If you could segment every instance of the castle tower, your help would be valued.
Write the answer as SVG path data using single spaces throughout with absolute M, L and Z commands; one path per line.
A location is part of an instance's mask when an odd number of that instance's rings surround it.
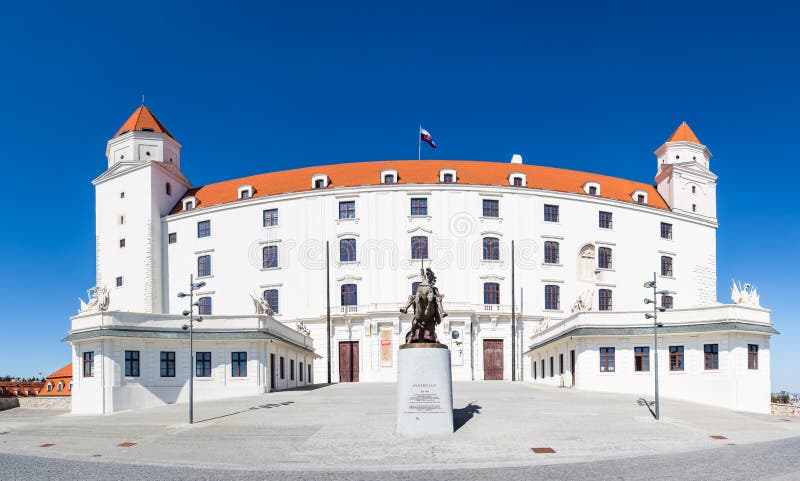
M 683 122 L 660 148 L 655 151 L 658 164 L 658 170 L 655 179 L 658 191 L 673 211 L 681 212 L 716 219 L 716 185 L 717 177 L 710 169 L 711 152 L 700 141 L 686 122 Z
M 161 228 L 161 217 L 167 215 L 191 185 L 180 170 L 180 155 L 181 145 L 147 107 L 141 105 L 107 143 L 108 169 L 93 181 L 96 191 L 96 271 L 97 285 L 104 285 L 109 289 L 110 299 L 109 310 L 154 313 L 163 313 L 162 284 L 162 245 L 167 245 L 166 235 Z

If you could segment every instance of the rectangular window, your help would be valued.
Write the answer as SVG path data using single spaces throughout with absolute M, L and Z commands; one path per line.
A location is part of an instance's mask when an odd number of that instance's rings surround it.
M 124 354 L 124 368 L 126 377 L 140 377 L 140 351 L 128 351 L 126 350 Z
M 285 360 L 283 356 L 281 356 L 280 359 L 279 363 L 280 379 L 285 379 Z
M 307 367 L 307 382 L 310 383 L 312 382 L 312 368 L 311 364 L 308 364 Z
M 719 370 L 719 357 L 718 344 L 704 344 L 704 364 L 705 370 Z
M 339 219 L 355 219 L 356 215 L 355 210 L 355 201 L 339 201 Z
M 268 209 L 263 211 L 263 227 L 273 227 L 278 225 L 278 208 L 274 209 Z
M 119 246 L 120 248 L 124 248 L 126 245 L 126 241 L 124 238 L 119 240 Z
M 537 364 L 535 360 L 532 360 L 532 370 L 534 379 L 537 379 L 538 375 L 537 376 L 538 369 L 536 368 L 538 368 Z
M 277 289 L 269 289 L 264 291 L 263 296 L 267 302 L 271 311 L 275 314 L 279 314 L 279 295 Z
M 748 369 L 753 370 L 758 370 L 758 356 L 759 346 L 755 344 L 748 344 Z
M 168 244 L 175 244 L 177 241 L 177 233 L 173 232 L 168 234 Z
M 660 227 L 661 238 L 666 239 L 671 239 L 673 238 L 672 233 L 672 224 L 663 222 L 661 222 Z
M 543 379 L 546 377 L 545 364 L 545 360 L 543 359 L 542 358 L 540 363 L 541 365 L 541 375 Z
M 487 282 L 489 283 L 484 283 L 484 304 L 495 305 L 499 304 L 499 283 Z
M 600 247 L 598 250 L 598 267 L 602 269 L 612 269 L 612 252 L 611 248 L 607 247 Z
M 197 223 L 197 237 L 200 238 L 207 237 L 211 235 L 210 219 L 209 220 L 201 221 Z
M 231 352 L 231 377 L 247 377 L 247 352 Z
M 343 284 L 341 287 L 341 306 L 357 306 L 357 284 Z
M 427 198 L 411 198 L 411 216 L 428 216 L 428 209 Z
M 483 205 L 483 217 L 490 217 L 495 218 L 499 217 L 499 200 L 493 199 L 483 199 L 482 203 Z
M 356 262 L 356 239 L 340 239 L 340 262 Z
M 293 359 L 290 360 L 290 366 L 289 364 L 290 370 L 289 374 L 290 376 L 290 380 L 293 381 L 295 380 L 295 360 Z
M 211 377 L 211 352 L 195 352 L 196 374 L 195 372 L 196 377 Z
M 612 229 L 612 213 L 608 212 L 600 211 L 599 214 L 599 227 L 601 228 Z
M 212 298 L 207 296 L 198 298 L 198 313 L 201 315 L 212 315 Z
M 549 222 L 559 222 L 559 205 L 554 205 L 544 204 L 544 221 Z
M 122 287 L 123 285 L 123 278 L 122 276 L 118 276 L 117 278 L 116 276 L 116 287 Z
M 428 259 L 428 236 L 413 236 L 411 239 L 411 255 L 412 259 Z
M 559 353 L 559 374 L 564 374 L 564 356 L 562 352 L 560 355 Z
M 83 352 L 83 377 L 94 377 L 94 351 Z
M 558 264 L 560 259 L 559 247 L 559 243 L 554 241 L 546 241 L 544 244 L 544 262 L 547 264 Z
M 304 380 L 304 369 L 303 362 L 299 362 L 298 372 L 299 376 L 299 381 L 303 382 Z
M 612 291 L 609 289 L 599 289 L 599 311 L 608 311 L 612 310 Z
M 661 275 L 665 277 L 673 277 L 673 261 L 672 257 L 666 256 L 661 256 Z
M 246 199 L 251 197 L 251 193 L 250 190 L 245 189 L 241 191 L 240 195 L 240 199 Z
M 646 346 L 642 347 L 634 347 L 635 363 L 635 372 L 647 372 L 650 370 L 649 361 L 649 347 Z
M 615 347 L 600 347 L 600 372 L 615 372 Z
M 206 277 L 211 276 L 211 256 L 209 255 L 198 256 L 197 263 L 197 277 Z
M 670 367 L 670 371 L 684 371 L 684 346 L 669 346 Z
M 549 361 L 550 373 L 550 377 L 554 377 L 555 376 L 554 367 L 554 360 L 553 356 L 550 356 Z
M 176 372 L 175 365 L 176 353 L 173 351 L 160 351 L 160 377 L 176 377 Z
M 262 250 L 262 265 L 264 269 L 274 268 L 278 267 L 278 245 L 267 245 Z
M 492 237 L 484 237 L 483 240 L 483 260 L 499 260 L 499 239 Z
M 674 300 L 672 296 L 668 295 L 662 295 L 662 307 L 666 308 L 667 309 L 672 309 L 673 307 Z
M 545 310 L 560 310 L 560 287 L 557 285 L 545 285 Z

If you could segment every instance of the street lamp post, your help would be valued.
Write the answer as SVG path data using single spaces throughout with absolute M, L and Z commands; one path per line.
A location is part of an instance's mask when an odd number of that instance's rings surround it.
M 654 335 L 654 375 L 655 397 L 655 419 L 659 421 L 660 417 L 659 385 L 658 376 L 658 328 L 663 326 L 663 323 L 658 323 L 658 312 L 665 312 L 667 308 L 663 306 L 658 306 L 657 301 L 657 295 L 667 295 L 674 294 L 674 291 L 663 290 L 657 291 L 656 273 L 654 272 L 652 281 L 648 281 L 644 283 L 644 288 L 653 288 L 653 295 L 652 299 L 648 298 L 643 299 L 645 304 L 653 304 L 653 314 L 647 313 L 645 315 L 646 319 L 653 319 Z
M 194 301 L 194 291 L 195 291 L 207 285 L 202 281 L 195 283 L 193 279 L 193 274 L 190 274 L 189 294 L 180 291 L 176 296 L 180 298 L 189 297 L 189 309 L 182 312 L 183 316 L 190 318 L 188 324 L 183 324 L 182 329 L 189 331 L 190 353 L 190 369 L 189 392 L 189 424 L 193 424 L 193 389 L 194 371 L 193 334 L 193 322 L 202 322 L 202 316 L 198 315 L 197 318 L 194 317 L 194 307 L 198 307 L 198 313 L 199 315 L 199 303 Z

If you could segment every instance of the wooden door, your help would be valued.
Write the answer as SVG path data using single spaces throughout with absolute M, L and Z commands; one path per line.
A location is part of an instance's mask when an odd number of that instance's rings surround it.
M 359 341 L 343 341 L 339 343 L 339 382 L 359 382 Z
M 276 379 L 275 356 L 275 354 L 270 354 L 270 392 L 276 389 L 277 380 Z
M 571 386 L 575 386 L 575 350 L 571 350 L 570 353 L 570 362 L 571 382 Z
M 504 367 L 503 362 L 503 340 L 483 340 L 483 347 L 484 380 L 502 380 Z

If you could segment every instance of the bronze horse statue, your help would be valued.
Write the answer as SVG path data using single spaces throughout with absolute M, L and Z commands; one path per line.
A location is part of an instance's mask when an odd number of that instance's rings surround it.
M 442 304 L 443 295 L 439 293 L 438 288 L 434 286 L 436 278 L 432 270 L 428 268 L 424 270 L 420 269 L 420 273 L 427 281 L 419 285 L 415 294 L 409 296 L 407 305 L 399 311 L 404 314 L 408 312 L 409 307 L 413 307 L 414 313 L 411 329 L 406 335 L 405 343 L 437 343 L 438 339 L 435 330 L 436 326 L 448 315 L 444 310 Z

